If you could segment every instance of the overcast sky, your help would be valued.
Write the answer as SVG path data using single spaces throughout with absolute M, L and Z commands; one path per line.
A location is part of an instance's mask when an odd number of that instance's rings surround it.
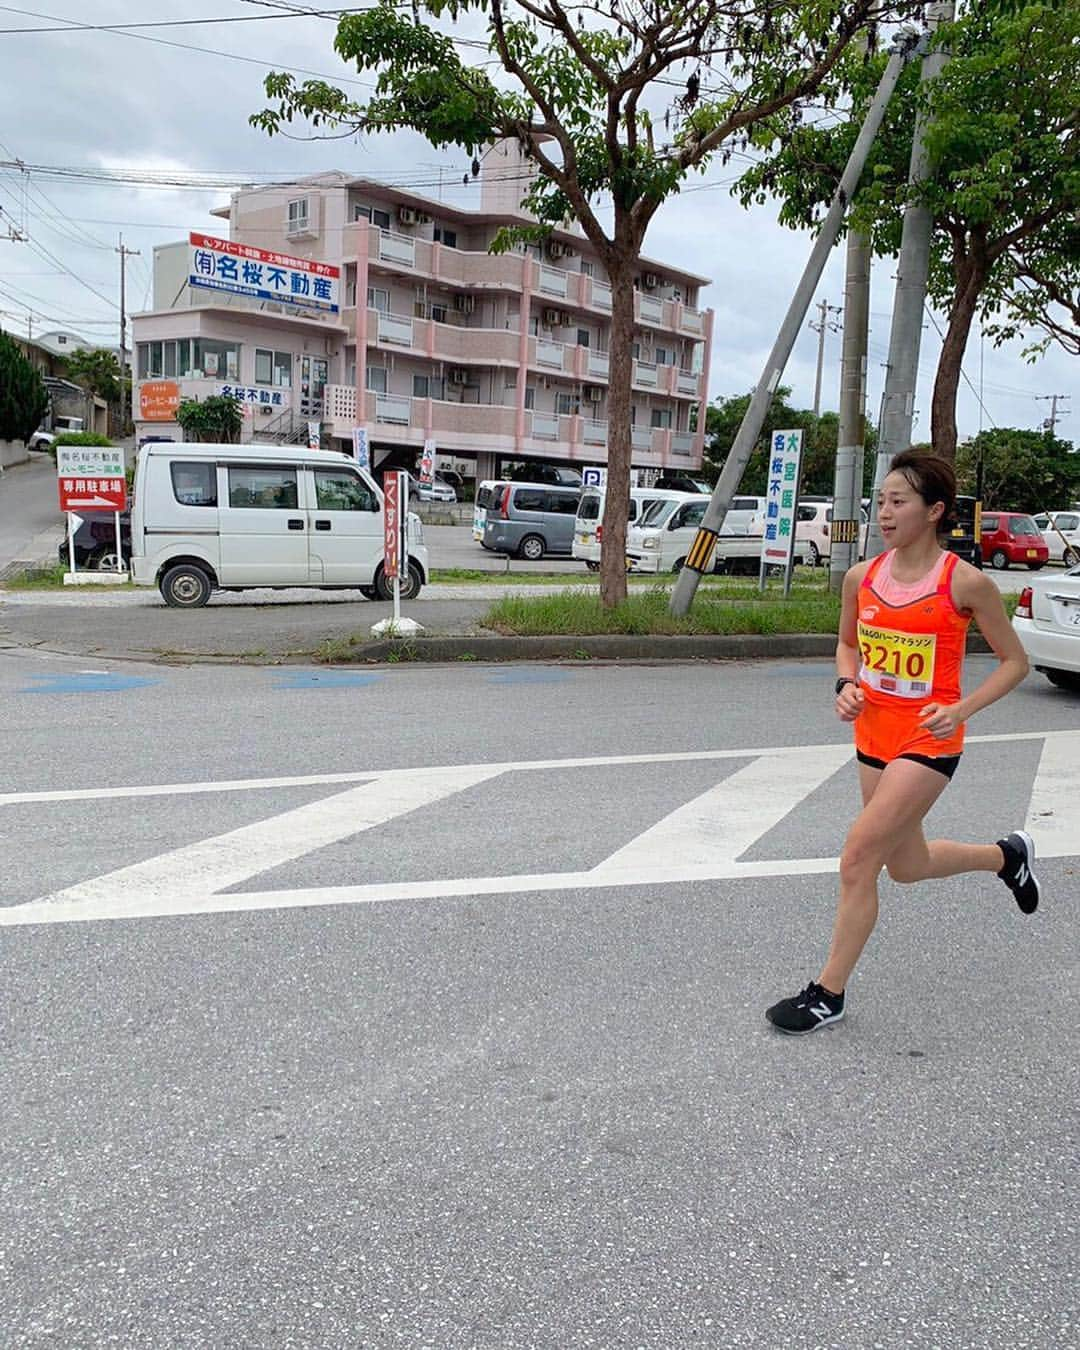
M 434 185 L 445 172 L 444 200 L 478 206 L 478 188 L 460 183 L 469 161 L 464 153 L 441 154 L 414 135 L 310 142 L 268 137 L 248 126 L 247 117 L 266 104 L 261 82 L 266 70 L 291 68 L 339 82 L 360 77 L 333 54 L 334 20 L 320 17 L 276 17 L 295 0 L 40 0 L 0 6 L 0 46 L 4 76 L 0 89 L 0 159 L 72 169 L 145 170 L 223 175 L 237 182 L 270 176 L 282 178 L 330 169 Z M 150 188 L 57 179 L 5 169 L 0 172 L 0 324 L 25 334 L 30 310 L 36 334 L 59 326 L 114 345 L 118 339 L 119 235 L 141 255 L 128 261 L 128 312 L 149 307 L 151 249 L 199 228 L 219 233 L 224 225 L 207 211 L 228 201 L 228 190 Z M 650 228 L 645 252 L 713 278 L 701 302 L 717 311 L 709 398 L 745 392 L 756 383 L 812 244 L 809 235 L 784 230 L 768 207 L 745 211 L 731 199 L 725 180 L 736 170 L 716 164 L 697 183 L 715 184 L 666 203 Z M 981 343 L 975 327 L 957 408 L 961 438 L 989 426 L 1037 427 L 1050 412 L 1046 394 L 1074 394 L 1059 407 L 1058 435 L 1080 443 L 1080 403 L 1075 360 L 1054 348 L 1033 365 L 1022 360 L 1019 344 L 1000 349 Z M 872 288 L 868 412 L 876 422 L 887 351 L 894 267 L 887 261 L 876 265 Z M 804 327 L 784 377 L 797 406 L 812 407 L 818 335 Z M 930 393 L 941 341 L 929 322 L 923 336 L 915 438 L 928 438 Z M 240 19 L 246 21 L 138 29 L 140 36 L 94 31 L 19 33 L 12 31 L 66 24 L 145 24 L 176 19 Z M 826 341 L 822 407 L 835 410 L 838 398 L 840 337 L 830 331 Z M 835 250 L 815 299 L 842 302 L 843 247 Z M 30 242 L 11 242 L 6 237 L 11 226 L 27 233 Z M 362 99 L 371 89 L 362 81 L 345 87 Z

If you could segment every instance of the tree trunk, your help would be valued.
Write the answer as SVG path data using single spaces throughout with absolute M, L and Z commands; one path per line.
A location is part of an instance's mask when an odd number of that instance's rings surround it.
M 612 295 L 612 318 L 609 352 L 607 453 L 607 486 L 603 519 L 600 585 L 601 603 L 606 608 L 612 608 L 627 597 L 626 562 L 626 536 L 630 486 L 632 357 L 635 299 L 632 266 L 608 269 Z
M 931 442 L 935 453 L 950 461 L 955 461 L 957 439 L 956 403 L 963 358 L 979 297 L 986 280 L 986 271 L 969 262 L 959 269 L 949 323 L 938 364 L 932 398 L 931 421 Z

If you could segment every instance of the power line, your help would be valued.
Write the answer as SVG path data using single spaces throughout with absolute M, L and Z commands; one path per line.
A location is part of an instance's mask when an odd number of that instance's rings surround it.
M 333 17 L 364 11 L 367 7 L 356 7 L 320 11 L 292 10 L 270 14 L 217 17 L 114 24 L 71 23 L 62 18 L 1 4 L 0 11 L 30 17 L 50 19 L 59 26 L 0 29 L 0 36 L 11 36 L 25 34 L 41 34 L 84 31 L 107 32 L 128 32 L 133 30 L 248 23 L 305 17 Z

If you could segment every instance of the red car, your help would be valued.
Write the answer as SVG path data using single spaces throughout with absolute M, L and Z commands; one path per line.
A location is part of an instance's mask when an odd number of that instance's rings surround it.
M 981 525 L 981 552 L 984 562 L 999 570 L 1005 570 L 1013 563 L 1025 565 L 1033 571 L 1042 568 L 1049 561 L 1049 546 L 1031 516 L 1026 513 L 983 511 Z

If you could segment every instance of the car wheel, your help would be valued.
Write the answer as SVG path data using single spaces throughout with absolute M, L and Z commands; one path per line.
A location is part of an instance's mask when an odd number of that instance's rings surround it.
M 1070 567 L 1080 564 L 1080 551 L 1072 547 L 1067 547 L 1063 554 L 1063 562 L 1065 566 Z
M 1059 688 L 1074 692 L 1080 692 L 1080 673 L 1050 668 L 1044 668 L 1043 672 L 1051 683 Z
M 368 585 L 359 588 L 362 595 L 369 600 L 375 600 L 377 597 L 377 591 L 375 585 Z
M 106 549 L 97 550 L 89 559 L 89 568 L 94 571 L 111 572 L 115 573 L 119 570 L 117 557 L 115 549 Z
M 194 564 L 179 564 L 167 570 L 159 583 L 159 588 L 166 603 L 169 607 L 186 608 L 198 608 L 206 605 L 213 588 L 211 580 L 205 570 Z
M 594 572 L 598 572 L 600 568 L 600 562 L 593 560 L 586 560 L 586 565 L 588 570 Z
M 997 570 L 1007 570 L 1009 567 L 1009 559 L 1006 553 L 1002 549 L 997 549 L 992 552 L 989 560 L 993 568 Z
M 545 542 L 539 535 L 527 535 L 522 539 L 518 549 L 518 557 L 528 561 L 539 561 L 543 559 L 545 552 Z
M 815 542 L 810 541 L 809 546 L 809 557 L 810 565 L 814 568 L 820 567 L 822 561 L 820 552 Z
M 400 597 L 402 601 L 414 599 L 419 593 L 423 584 L 422 574 L 417 564 L 410 561 L 407 575 L 400 578 Z M 384 569 L 380 566 L 374 588 L 378 599 L 385 600 L 393 600 L 393 581 L 386 577 Z
M 1041 569 L 1045 566 L 1045 562 L 1028 562 L 1027 566 L 1029 570 L 1036 571 Z
M 686 561 L 685 557 L 676 560 L 672 566 L 672 572 L 676 574 L 680 573 L 684 566 Z

